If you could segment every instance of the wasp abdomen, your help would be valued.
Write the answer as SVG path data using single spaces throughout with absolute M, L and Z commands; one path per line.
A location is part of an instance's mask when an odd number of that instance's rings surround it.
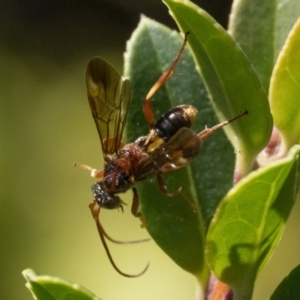
M 172 137 L 180 128 L 185 127 L 189 128 L 194 122 L 196 118 L 198 111 L 194 106 L 190 105 L 180 105 L 171 109 L 166 113 L 160 117 L 154 125 L 154 129 L 157 135 L 158 136 L 166 140 Z

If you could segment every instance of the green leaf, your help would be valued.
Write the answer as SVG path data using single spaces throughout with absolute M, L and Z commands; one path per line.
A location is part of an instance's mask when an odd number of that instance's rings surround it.
M 250 299 L 256 276 L 270 257 L 280 238 L 284 229 L 286 222 L 294 203 L 299 184 L 299 158 L 300 146 L 298 145 L 292 148 L 287 157 L 277 161 L 270 165 L 253 172 L 243 179 L 229 192 L 220 205 L 210 226 L 207 237 L 207 260 L 213 272 L 219 280 L 228 284 L 234 289 L 236 299 Z
M 274 118 L 274 123 L 282 135 L 284 144 L 282 152 L 286 152 L 292 145 L 299 143 L 300 139 L 300 108 L 299 104 L 300 86 L 300 18 L 298 20 L 288 37 L 274 69 L 272 80 L 270 87 L 270 99 L 271 107 Z
M 27 269 L 22 272 L 27 281 L 26 286 L 31 292 L 34 298 L 38 300 L 70 300 L 74 299 L 79 300 L 101 300 L 86 289 L 76 284 L 71 283 L 59 278 L 55 277 L 37 275 L 32 269 Z
M 300 265 L 298 265 L 298 266 L 294 268 L 288 276 L 286 276 L 276 289 L 272 295 L 270 299 L 271 300 L 280 300 L 285 299 L 292 300 L 296 300 L 300 299 L 300 287 L 299 283 L 300 275 Z
M 200 155 L 190 166 L 164 176 L 169 190 L 174 192 L 182 185 L 182 193 L 191 201 L 195 201 L 198 210 L 194 213 L 192 207 L 181 197 L 167 197 L 160 190 L 155 178 L 136 184 L 140 198 L 140 210 L 145 215 L 147 229 L 158 245 L 179 265 L 186 270 L 206 281 L 207 271 L 204 261 L 204 238 L 206 229 L 218 203 L 232 186 L 234 163 L 234 151 L 221 129 L 204 142 Z M 127 136 L 130 142 L 149 132 L 149 127 L 144 118 L 142 111 L 142 103 L 149 90 L 177 55 L 183 41 L 178 34 L 155 22 L 143 17 L 128 43 L 125 64 L 125 75 L 130 78 L 133 89 L 133 97 L 127 120 Z M 215 125 L 217 121 L 201 80 L 195 69 L 194 61 L 187 48 L 175 71 L 175 75 L 153 96 L 153 103 L 156 119 L 171 108 L 180 104 L 192 104 L 199 110 L 199 115 L 193 127 L 196 132 L 203 130 L 206 125 L 210 126 Z
M 251 170 L 253 161 L 257 155 L 264 147 L 268 141 L 272 130 L 272 119 L 267 98 L 265 93 L 252 67 L 242 51 L 227 32 L 211 17 L 204 11 L 189 1 L 173 0 L 164 0 L 169 8 L 174 18 L 183 32 L 190 32 L 188 41 L 194 56 L 210 94 L 218 116 L 221 120 L 228 119 L 238 114 L 245 109 L 249 111 L 249 116 L 240 119 L 224 129 L 235 148 L 237 152 L 237 167 L 242 176 L 246 174 Z
M 289 32 L 300 14 L 300 1 L 296 0 L 260 1 L 262 0 L 235 0 L 233 3 L 229 25 L 229 31 L 233 37 L 245 53 L 256 71 L 261 82 L 266 92 L 268 92 L 272 70 Z

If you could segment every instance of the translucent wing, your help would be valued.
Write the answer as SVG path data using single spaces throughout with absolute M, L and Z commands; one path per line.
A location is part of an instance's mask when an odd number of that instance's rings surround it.
M 173 171 L 185 166 L 189 164 L 192 160 L 196 158 L 199 153 L 201 146 L 201 140 L 196 133 L 191 130 L 187 128 L 183 127 L 174 134 L 169 140 L 158 147 L 146 158 L 141 161 L 138 166 L 135 172 L 134 177 L 135 181 L 140 181 L 150 177 L 154 176 L 159 173 L 163 173 Z
M 104 155 L 116 153 L 121 146 L 121 141 L 131 97 L 131 86 L 129 80 L 123 80 L 119 74 L 110 64 L 100 57 L 94 57 L 89 63 L 87 67 L 86 78 L 87 90 L 88 98 L 94 120 L 99 134 L 103 152 Z

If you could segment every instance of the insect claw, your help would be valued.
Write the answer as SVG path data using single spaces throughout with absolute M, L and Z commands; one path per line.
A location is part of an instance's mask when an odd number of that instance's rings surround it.
M 177 195 L 181 194 L 182 187 L 179 187 L 177 191 L 170 193 L 172 192 L 167 191 L 165 194 L 169 197 L 173 197 Z
M 182 187 L 179 187 L 178 190 L 172 193 L 170 192 L 169 191 L 161 174 L 157 174 L 157 178 L 159 186 L 162 192 L 169 197 L 173 197 L 181 193 Z
M 192 208 L 195 213 L 197 210 L 195 204 L 188 199 L 181 191 L 182 191 L 182 187 L 179 187 L 177 191 L 172 193 L 169 192 L 166 185 L 165 184 L 163 177 L 159 174 L 158 173 L 157 178 L 159 186 L 160 187 L 162 192 L 169 197 L 173 197 L 177 195 L 181 196 Z

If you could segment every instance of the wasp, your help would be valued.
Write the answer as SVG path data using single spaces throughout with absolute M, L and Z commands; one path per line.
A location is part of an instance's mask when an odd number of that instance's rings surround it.
M 110 237 L 104 229 L 99 219 L 101 208 L 112 209 L 120 208 L 123 210 L 123 202 L 118 195 L 131 189 L 133 193 L 132 214 L 137 217 L 142 217 L 138 211 L 139 199 L 135 184 L 148 178 L 155 176 L 163 193 L 169 196 L 181 193 L 181 187 L 174 193 L 170 193 L 163 180 L 162 173 L 170 172 L 186 166 L 198 156 L 203 140 L 220 128 L 248 113 L 245 111 L 236 117 L 195 134 L 190 128 L 197 116 L 197 109 L 190 105 L 180 105 L 171 109 L 163 115 L 155 122 L 151 99 L 157 90 L 171 77 L 178 62 L 186 46 L 188 33 L 186 33 L 182 47 L 171 65 L 161 76 L 148 93 L 143 103 L 143 114 L 150 128 L 149 134 L 138 138 L 132 143 L 124 144 L 122 138 L 126 122 L 126 117 L 129 109 L 131 98 L 131 87 L 129 79 L 123 79 L 115 69 L 110 64 L 100 57 L 93 58 L 88 64 L 86 74 L 87 95 L 92 114 L 98 131 L 105 163 L 101 171 L 82 164 L 76 164 L 78 167 L 89 170 L 92 176 L 100 180 L 91 187 L 94 200 L 90 205 L 90 209 L 97 226 L 99 235 L 110 262 L 117 272 L 126 277 L 136 277 L 141 275 L 148 269 L 149 263 L 142 272 L 133 275 L 122 272 L 116 265 L 109 251 L 105 238 L 115 243 L 131 243 L 140 242 L 145 240 L 126 242 L 120 242 Z

